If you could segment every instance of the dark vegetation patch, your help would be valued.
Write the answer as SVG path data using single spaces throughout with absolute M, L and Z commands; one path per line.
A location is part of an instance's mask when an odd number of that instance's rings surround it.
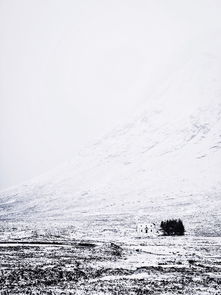
M 169 219 L 171 220 L 162 221 L 160 225 L 162 231 L 164 235 L 169 235 L 167 236 L 176 235 L 180 236 L 185 234 L 185 229 L 182 220 L 178 219 Z

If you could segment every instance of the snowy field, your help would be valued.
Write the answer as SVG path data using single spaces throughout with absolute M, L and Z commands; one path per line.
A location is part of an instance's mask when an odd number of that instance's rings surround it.
M 192 294 L 196 295 L 209 294 L 221 294 L 221 237 L 196 236 L 187 234 L 182 237 L 138 237 L 134 226 L 130 225 L 129 216 L 111 217 L 102 222 L 96 216 L 80 228 L 77 221 L 72 224 L 65 224 L 61 225 L 53 223 L 43 225 L 39 224 L 32 225 L 23 223 L 1 223 L 0 262 L 0 294 L 166 294 Z M 125 217 L 125 224 L 124 229 L 121 224 Z

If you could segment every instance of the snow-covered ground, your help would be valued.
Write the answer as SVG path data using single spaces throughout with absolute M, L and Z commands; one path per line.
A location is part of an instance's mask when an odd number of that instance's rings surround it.
M 0 242 L 0 292 L 6 291 L 10 294 L 121 294 L 198 294 L 219 294 L 221 278 L 221 258 L 220 253 L 221 241 L 220 237 L 197 237 L 188 235 L 181 237 L 168 237 L 142 238 L 136 237 L 135 230 L 123 235 L 118 232 L 110 232 L 107 239 L 97 231 L 87 234 L 92 239 L 78 239 L 76 228 L 72 227 L 56 227 L 50 226 L 35 228 L 31 224 L 16 224 L 0 229 L 0 240 L 6 243 Z

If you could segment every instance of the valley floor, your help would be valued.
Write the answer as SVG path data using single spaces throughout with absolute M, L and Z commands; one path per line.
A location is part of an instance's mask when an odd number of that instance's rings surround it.
M 157 237 L 149 238 L 133 236 L 114 239 L 115 233 L 109 234 L 109 238 L 105 238 L 97 232 L 96 239 L 76 238 L 71 226 L 52 234 L 50 230 L 40 231 L 31 229 L 27 226 L 19 229 L 12 227 L 1 231 L 0 250 L 0 294 L 76 294 L 159 294 L 163 295 L 180 294 L 196 295 L 209 294 L 217 295 L 221 294 L 221 237 L 198 237 L 194 236 L 172 237 Z

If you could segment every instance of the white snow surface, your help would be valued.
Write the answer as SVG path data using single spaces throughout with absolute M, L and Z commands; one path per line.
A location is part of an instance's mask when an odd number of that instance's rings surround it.
M 148 97 L 143 110 L 123 126 L 114 130 L 99 141 L 85 149 L 71 161 L 56 171 L 24 185 L 0 193 L 0 217 L 16 219 L 27 217 L 34 218 L 69 218 L 78 214 L 104 214 L 131 213 L 138 216 L 145 214 L 151 219 L 165 215 L 170 216 L 192 218 L 199 221 L 202 217 L 211 219 L 213 223 L 220 223 L 221 165 L 221 44 L 215 41 L 215 45 L 200 49 L 197 53 L 193 53 L 191 58 L 159 87 L 152 96 Z

